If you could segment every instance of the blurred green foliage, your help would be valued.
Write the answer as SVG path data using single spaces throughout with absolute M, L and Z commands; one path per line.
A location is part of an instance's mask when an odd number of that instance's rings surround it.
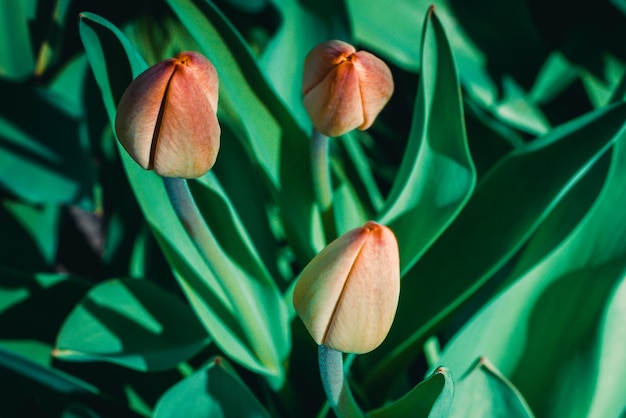
M 316 363 L 316 347 L 290 306 L 292 286 L 300 270 L 326 243 L 313 191 L 309 147 L 310 123 L 303 106 L 300 85 L 304 57 L 315 44 L 336 37 L 381 56 L 392 68 L 397 91 L 372 128 L 331 140 L 335 227 L 341 233 L 373 218 L 392 227 L 399 241 L 403 276 L 400 303 L 393 328 L 383 345 L 370 354 L 349 358 L 351 386 L 359 403 L 375 417 L 421 416 L 612 417 L 626 414 L 626 217 L 626 132 L 626 3 L 619 1 L 586 2 L 366 0 L 324 1 L 302 0 L 171 0 L 153 1 L 5 0 L 0 11 L 0 416 L 260 416 L 323 416 L 327 413 Z M 219 117 L 222 128 L 222 147 L 214 170 L 188 185 L 221 250 L 210 259 L 202 258 L 178 221 L 158 176 L 137 167 L 118 146 L 112 126 L 119 98 L 130 81 L 146 67 L 185 50 L 199 50 L 215 64 L 220 77 Z

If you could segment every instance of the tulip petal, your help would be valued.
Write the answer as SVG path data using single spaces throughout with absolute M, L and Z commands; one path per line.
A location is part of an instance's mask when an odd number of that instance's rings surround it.
M 157 64 L 141 74 L 131 83 L 123 95 L 118 106 L 115 127 L 120 142 L 125 149 L 142 168 L 151 170 L 151 156 L 152 140 L 155 135 L 155 130 L 157 126 L 157 122 L 168 83 L 176 67 L 175 59 L 168 59 Z M 141 106 L 136 105 L 141 102 Z
M 359 78 L 359 82 L 363 111 L 364 122 L 357 129 L 364 130 L 369 128 L 389 100 L 394 90 L 394 84 L 392 75 L 388 66 L 381 60 L 369 52 L 363 51 L 359 51 L 355 55 L 354 65 Z
M 193 76 L 195 84 L 200 88 L 208 100 L 214 112 L 217 112 L 218 104 L 218 97 L 219 81 L 217 71 L 210 61 L 202 55 L 196 52 L 191 51 L 178 54 L 176 57 L 181 63 L 185 65 L 187 69 Z
M 356 51 L 353 46 L 345 42 L 337 40 L 333 40 L 321 44 L 312 49 L 307 55 L 305 59 L 302 87 L 302 91 L 305 95 L 314 87 L 318 84 L 332 71 L 334 67 L 340 64 Z
M 318 84 L 308 92 L 304 99 L 304 105 L 316 129 L 325 135 L 335 137 L 354 129 L 363 124 L 363 113 L 361 97 L 359 86 L 359 77 L 351 60 L 347 60 L 333 68 L 329 74 Z
M 161 123 L 154 155 L 153 167 L 155 172 L 161 176 L 191 178 L 199 177 L 208 171 L 214 164 L 218 154 L 219 146 L 220 129 L 215 110 L 207 95 L 195 78 L 194 71 L 188 66 L 179 62 L 167 88 L 161 118 Z
M 365 353 L 373 350 L 381 344 L 391 327 L 397 307 L 400 289 L 399 256 L 396 239 L 390 229 L 369 221 L 362 229 L 368 231 L 367 237 L 355 261 L 346 282 L 324 340 L 324 345 L 344 352 Z
M 369 232 L 360 227 L 344 234 L 325 247 L 303 270 L 294 289 L 293 302 L 295 308 L 309 332 L 317 344 L 322 344 L 326 334 L 350 271 L 363 245 L 368 238 Z

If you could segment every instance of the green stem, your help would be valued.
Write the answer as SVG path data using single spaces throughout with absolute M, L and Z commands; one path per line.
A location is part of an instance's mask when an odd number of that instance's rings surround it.
M 329 154 L 329 137 L 314 129 L 312 134 L 311 143 L 311 152 L 312 174 L 315 197 L 321 213 L 327 241 L 330 241 L 336 237 L 336 231 L 334 221 L 333 208 L 332 204 L 333 198 L 333 190 Z
M 233 267 L 224 255 L 219 243 L 205 221 L 195 202 L 186 179 L 163 177 L 163 182 L 168 196 L 174 209 L 184 228 L 188 234 L 209 268 L 217 279 L 215 283 L 219 288 L 222 294 L 226 296 L 243 322 L 249 324 L 252 330 L 254 324 L 258 324 L 261 317 L 256 307 L 257 305 L 249 292 L 241 291 L 241 285 L 233 275 Z M 255 328 L 253 332 L 246 332 L 246 336 L 253 347 L 257 350 L 256 354 L 262 360 L 272 357 L 272 349 L 267 342 L 271 339 L 261 330 Z
M 314 129 L 311 140 L 311 152 L 314 188 L 316 196 L 316 200 L 322 211 L 327 210 L 332 204 L 332 185 L 329 158 L 329 137 Z
M 327 396 L 330 405 L 338 418 L 362 418 L 364 415 L 351 393 L 347 380 L 345 377 L 343 365 L 343 354 L 322 344 L 318 349 L 318 355 L 320 371 L 323 386 Z

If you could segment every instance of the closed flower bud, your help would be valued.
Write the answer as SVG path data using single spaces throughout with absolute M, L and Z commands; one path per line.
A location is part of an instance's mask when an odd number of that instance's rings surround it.
M 365 353 L 371 351 L 380 345 L 390 330 L 398 304 L 400 284 L 398 245 L 394 233 L 388 228 L 375 222 L 369 221 L 362 227 L 349 231 L 332 242 L 319 253 L 303 270 L 294 289 L 293 302 L 296 310 L 315 341 L 338 351 L 354 353 Z
M 323 43 L 312 49 L 305 59 L 302 91 L 304 95 L 304 105 L 315 128 L 324 135 L 335 137 L 357 128 L 363 130 L 370 127 L 393 93 L 394 85 L 391 71 L 383 61 L 366 51 L 356 51 L 353 46 L 341 41 L 334 40 Z
M 148 170 L 154 169 L 157 174 L 166 177 L 193 178 L 200 177 L 211 169 L 215 162 L 219 148 L 221 130 L 217 119 L 218 85 L 217 73 L 213 65 L 207 58 L 196 52 L 182 52 L 174 58 L 165 60 L 151 67 L 141 74 L 128 86 L 118 106 L 115 127 L 118 138 L 125 149 L 140 166 Z

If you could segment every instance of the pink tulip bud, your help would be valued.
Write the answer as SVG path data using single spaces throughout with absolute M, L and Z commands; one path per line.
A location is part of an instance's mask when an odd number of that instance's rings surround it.
M 349 231 L 332 242 L 319 253 L 303 270 L 294 289 L 293 302 L 296 310 L 315 341 L 338 351 L 356 353 L 365 353 L 371 351 L 380 345 L 390 330 L 395 314 L 399 298 L 400 282 L 398 245 L 394 234 L 390 229 L 370 220 L 362 227 Z
M 333 40 L 321 44 L 312 49 L 305 59 L 302 89 L 304 96 L 304 105 L 315 128 L 324 135 L 335 137 L 357 128 L 363 130 L 370 127 L 393 93 L 394 85 L 391 71 L 383 61 L 366 51 L 356 51 L 352 45 L 341 41 Z
M 125 149 L 140 166 L 147 170 L 153 169 L 158 174 L 165 177 L 194 178 L 202 176 L 213 167 L 219 150 L 221 130 L 217 119 L 218 85 L 218 76 L 213 64 L 204 56 L 195 52 L 182 52 L 174 58 L 165 60 L 151 67 L 138 76 L 126 89 L 118 106 L 115 127 L 118 138 Z

